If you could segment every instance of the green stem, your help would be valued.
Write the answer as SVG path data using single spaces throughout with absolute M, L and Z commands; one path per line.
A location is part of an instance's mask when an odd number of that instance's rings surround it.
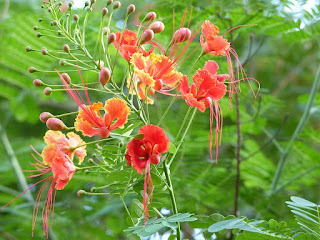
M 165 175 L 167 181 L 169 186 L 168 190 L 169 190 L 170 197 L 173 210 L 174 215 L 175 214 L 178 214 L 178 210 L 176 202 L 173 188 L 170 176 L 169 164 L 166 163 L 166 161 L 163 161 L 163 168 Z M 177 240 L 181 240 L 181 227 L 179 222 L 177 222 L 178 227 L 177 228 Z
M 280 177 L 283 171 L 284 166 L 287 160 L 288 155 L 293 143 L 297 137 L 301 132 L 309 116 L 311 107 L 312 107 L 314 100 L 316 96 L 320 80 L 320 65 L 319 67 L 316 76 L 311 89 L 310 94 L 308 101 L 298 125 L 295 130 L 287 146 L 282 154 L 279 162 L 272 182 L 270 195 L 272 196 L 277 190 L 277 186 L 279 182 Z
M 194 108 L 194 110 L 190 118 L 187 126 L 184 133 L 183 132 L 183 136 L 182 136 L 180 141 L 179 142 L 178 147 L 177 145 L 176 149 L 175 153 L 174 153 L 169 161 L 169 164 L 170 166 L 173 161 L 182 144 L 185 137 L 190 127 L 195 115 L 197 111 L 197 108 Z

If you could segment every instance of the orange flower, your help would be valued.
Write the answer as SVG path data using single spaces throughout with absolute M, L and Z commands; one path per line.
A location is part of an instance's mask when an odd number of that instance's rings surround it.
M 113 44 L 117 50 L 119 47 L 119 53 L 122 57 L 128 61 L 130 61 L 131 58 L 134 53 L 139 52 L 140 53 L 144 55 L 142 56 L 147 56 L 151 53 L 153 52 L 154 48 L 153 46 L 148 52 L 142 47 L 140 47 L 138 52 L 138 41 L 137 36 L 138 35 L 134 32 L 130 30 L 126 29 L 121 36 L 121 32 L 117 32 L 116 35 L 116 39 L 113 43 Z M 120 41 L 121 38 L 121 43 Z
M 128 115 L 130 114 L 130 110 L 125 101 L 118 98 L 111 98 L 106 101 L 104 107 L 101 102 L 95 103 L 89 106 L 84 106 L 80 111 L 76 119 L 75 125 L 75 129 L 82 132 L 83 135 L 90 136 L 98 135 L 103 138 L 107 138 L 110 134 L 110 131 L 114 130 L 118 128 L 122 128 L 127 121 Z M 103 117 L 100 113 L 102 106 L 105 113 Z
M 230 43 L 225 39 L 224 40 L 223 36 L 218 36 L 219 32 L 219 28 L 210 22 L 210 21 L 207 20 L 201 25 L 202 29 L 202 34 L 203 34 L 200 38 L 202 47 L 204 52 L 216 56 L 224 55 L 225 56 L 227 55 L 230 47 Z M 204 36 L 205 40 L 203 38 Z
M 187 104 L 192 107 L 197 107 L 203 113 L 209 106 L 210 110 L 210 132 L 209 139 L 210 155 L 212 159 L 211 148 L 212 150 L 212 142 L 213 136 L 212 132 L 213 118 L 215 118 L 216 122 L 215 140 L 216 152 L 216 161 L 218 156 L 218 145 L 220 144 L 218 139 L 220 133 L 220 141 L 221 139 L 221 135 L 223 122 L 222 119 L 223 118 L 222 113 L 220 106 L 218 102 L 227 92 L 226 87 L 224 83 L 225 79 L 230 75 L 226 74 L 217 75 L 216 73 L 219 68 L 218 64 L 216 62 L 209 60 L 211 61 L 207 61 L 203 69 L 198 69 L 193 78 L 193 83 L 190 88 L 188 81 L 188 77 L 184 77 L 180 82 L 177 90 L 181 93 L 181 97 L 186 100 Z
M 67 133 L 67 136 L 59 131 L 54 131 L 48 130 L 44 137 L 45 143 L 48 145 L 43 149 L 42 154 L 43 162 L 48 165 L 51 166 L 53 160 L 60 151 L 65 154 L 72 159 L 75 154 L 79 160 L 79 164 L 81 164 L 87 154 L 85 148 L 86 148 L 85 143 L 80 137 L 80 136 L 72 132 Z M 85 146 L 77 147 L 81 145 Z
M 55 201 L 56 191 L 64 188 L 73 177 L 76 171 L 76 167 L 73 163 L 73 159 L 67 154 L 63 151 L 65 150 L 69 151 L 70 145 L 72 140 L 70 141 L 71 137 L 68 139 L 59 134 L 57 136 L 53 136 L 53 134 L 48 131 L 46 135 L 46 141 L 51 142 L 54 147 L 55 151 L 50 161 L 43 160 L 43 163 L 35 157 L 33 153 L 30 154 L 35 158 L 35 163 L 31 164 L 35 166 L 35 170 L 31 170 L 30 172 L 38 172 L 28 177 L 38 177 L 46 174 L 51 172 L 51 175 L 39 181 L 31 186 L 16 197 L 1 209 L 2 210 L 26 192 L 31 189 L 35 186 L 42 182 L 43 183 L 38 193 L 34 207 L 32 225 L 32 239 L 33 235 L 38 213 L 41 198 L 46 188 L 49 186 L 47 194 L 44 201 L 41 219 L 44 233 L 44 237 L 48 239 L 49 225 L 49 220 L 53 221 L 53 216 Z M 39 153 L 31 146 L 32 149 L 40 156 L 42 155 Z M 63 148 L 63 142 L 65 142 L 65 148 Z M 55 141 L 54 145 L 51 140 Z M 50 216 L 52 212 L 52 218 Z M 56 132 L 50 131 L 56 133 Z
M 132 57 L 130 62 L 134 67 L 134 71 L 135 75 L 134 77 L 134 81 L 137 85 L 138 96 L 143 100 L 145 100 L 147 94 L 152 95 L 157 91 L 163 92 L 162 90 L 165 88 L 174 88 L 180 80 L 182 78 L 183 74 L 175 70 L 175 66 L 174 62 L 164 55 L 157 54 L 151 53 L 149 56 L 145 57 L 140 53 L 135 53 Z M 127 80 L 130 87 L 131 94 L 134 89 L 133 84 L 130 78 Z M 153 104 L 153 99 L 147 98 L 147 103 Z

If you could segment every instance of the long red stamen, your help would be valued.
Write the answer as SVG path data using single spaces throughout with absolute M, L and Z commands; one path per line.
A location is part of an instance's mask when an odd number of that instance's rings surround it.
M 257 26 L 257 24 L 253 24 L 251 25 L 240 25 L 232 28 L 222 35 L 223 38 L 227 33 L 228 33 L 234 30 L 235 29 L 242 27 L 255 26 Z

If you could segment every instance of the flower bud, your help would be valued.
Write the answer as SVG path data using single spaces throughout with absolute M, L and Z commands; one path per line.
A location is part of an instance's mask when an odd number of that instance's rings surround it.
M 39 79 L 34 79 L 33 81 L 33 85 L 37 87 L 43 86 L 43 82 Z
M 46 123 L 48 119 L 54 117 L 51 113 L 47 112 L 42 112 L 39 117 L 40 121 L 44 123 Z
M 33 30 L 35 31 L 39 29 L 37 26 L 33 26 Z
M 150 159 L 150 163 L 155 164 L 156 165 L 160 163 L 160 156 L 158 154 L 155 154 L 151 155 L 149 159 Z
M 59 60 L 59 65 L 64 66 L 65 66 L 65 60 Z
M 107 6 L 111 5 L 113 2 L 113 0 L 108 0 L 107 2 Z
M 147 13 L 145 17 L 142 21 L 143 22 L 147 21 L 151 21 L 155 19 L 156 17 L 156 13 L 154 12 L 150 12 L 148 13 Z
M 120 8 L 121 4 L 119 1 L 115 1 L 113 5 L 113 9 L 117 9 Z
M 62 50 L 63 48 L 63 51 L 67 52 L 65 53 L 70 53 L 70 47 L 66 44 L 64 44 Z
M 102 14 L 102 16 L 104 16 L 108 14 L 108 9 L 106 8 L 102 8 L 101 12 Z
M 59 131 L 67 129 L 66 125 L 59 119 L 57 118 L 52 117 L 54 118 L 49 118 L 46 122 L 46 124 L 48 128 L 49 129 L 55 131 Z
M 32 50 L 30 46 L 26 46 L 25 49 L 26 53 L 27 52 L 33 51 Z
M 44 46 L 41 50 L 41 54 L 43 55 L 47 55 L 48 53 L 48 51 Z
M 80 197 L 84 195 L 85 195 L 86 192 L 83 190 L 78 190 L 77 193 L 78 196 Z
M 37 32 L 36 35 L 36 37 L 40 38 L 42 35 L 40 32 Z
M 104 27 L 103 29 L 103 33 L 104 35 L 108 35 L 110 33 L 110 29 L 108 27 Z
M 187 28 L 182 28 L 178 29 L 175 33 L 173 37 L 173 42 L 183 42 L 189 40 L 191 36 L 191 31 Z
M 68 7 L 71 8 L 73 5 L 74 4 L 72 0 L 71 2 L 68 3 Z
M 103 87 L 104 86 L 108 83 L 109 79 L 110 81 L 111 74 L 109 69 L 105 67 L 103 67 L 100 72 L 99 75 L 99 80 Z
M 73 20 L 77 22 L 79 20 L 79 16 L 76 14 L 73 15 Z
M 97 0 L 91 0 L 91 4 L 94 4 L 96 1 Z
M 47 96 L 50 96 L 51 95 L 53 91 L 52 88 L 48 87 L 47 86 L 44 90 L 44 94 Z
M 135 5 L 134 4 L 130 4 L 127 8 L 127 13 L 128 15 L 134 12 L 135 10 Z
M 37 69 L 34 67 L 29 67 L 28 69 L 29 73 L 32 73 L 37 72 Z
M 43 20 L 44 19 L 40 18 L 39 17 L 38 22 L 42 22 Z
M 58 24 L 58 22 L 56 20 L 52 20 L 54 21 L 51 21 L 51 25 L 53 26 L 57 26 Z
M 116 40 L 116 34 L 114 33 L 110 33 L 110 35 L 108 37 L 108 45 L 112 43 Z
M 162 32 L 165 28 L 164 24 L 160 21 L 155 21 L 157 22 L 153 22 L 150 26 L 149 29 L 151 29 L 154 33 L 158 33 Z
M 85 7 L 89 6 L 90 4 L 90 2 L 89 1 L 85 1 Z
M 71 79 L 69 75 L 66 73 L 62 73 L 61 76 L 69 85 L 71 83 Z
M 143 44 L 150 41 L 154 38 L 154 32 L 150 29 L 146 29 L 148 30 L 144 31 L 142 35 L 141 34 L 140 44 Z

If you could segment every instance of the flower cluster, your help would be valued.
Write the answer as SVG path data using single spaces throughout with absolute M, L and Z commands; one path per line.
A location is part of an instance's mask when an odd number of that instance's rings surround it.
M 187 105 L 202 112 L 209 108 L 210 114 L 209 151 L 212 160 L 212 149 L 216 146 L 216 160 L 218 156 L 218 146 L 220 145 L 223 122 L 222 110 L 218 102 L 229 92 L 230 101 L 233 93 L 237 91 L 237 85 L 240 80 L 249 80 L 246 78 L 235 80 L 229 53 L 238 58 L 227 39 L 219 35 L 219 28 L 207 20 L 201 26 L 201 36 L 197 46 L 189 55 L 185 54 L 200 31 L 200 28 L 190 29 L 190 21 L 185 27 L 186 10 L 179 28 L 174 32 L 167 48 L 155 38 L 155 34 L 163 32 L 166 26 L 160 21 L 154 21 L 157 15 L 153 12 L 149 12 L 139 24 L 138 33 L 124 28 L 121 32 L 111 33 L 109 27 L 103 27 L 104 19 L 108 12 L 108 8 L 102 8 L 102 20 L 94 53 L 90 54 L 85 45 L 85 28 L 79 28 L 79 15 L 73 15 L 74 25 L 70 23 L 67 32 L 74 28 L 73 34 L 64 34 L 74 44 L 77 51 L 81 51 L 90 60 L 84 61 L 76 56 L 73 49 L 66 44 L 62 46 L 63 57 L 56 56 L 50 50 L 40 51 L 44 55 L 48 55 L 59 59 L 60 66 L 69 65 L 77 68 L 81 82 L 74 84 L 66 70 L 59 70 L 55 69 L 61 80 L 62 85 L 51 85 L 38 79 L 34 80 L 33 84 L 37 87 L 45 86 L 44 93 L 50 96 L 53 92 L 63 90 L 67 92 L 76 105 L 74 112 L 57 115 L 45 112 L 40 115 L 40 120 L 45 123 L 49 129 L 44 137 L 46 145 L 41 154 L 35 151 L 42 159 L 42 162 L 34 156 L 36 169 L 40 173 L 31 176 L 35 177 L 49 173 L 53 174 L 33 185 L 45 181 L 39 192 L 35 208 L 36 213 L 43 190 L 49 186 L 42 216 L 45 235 L 48 238 L 48 219 L 53 208 L 56 190 L 62 190 L 73 177 L 76 171 L 82 169 L 75 166 L 73 161 L 76 155 L 79 166 L 86 156 L 86 145 L 93 143 L 102 142 L 116 136 L 121 136 L 126 144 L 126 149 L 122 156 L 122 161 L 126 161 L 128 167 L 133 167 L 140 175 L 144 172 L 143 205 L 145 219 L 149 219 L 149 210 L 153 195 L 152 166 L 162 163 L 167 167 L 171 164 L 166 162 L 168 155 L 170 139 L 161 127 L 151 124 L 147 105 L 155 103 L 155 98 L 149 98 L 157 93 L 184 100 Z M 201 46 L 202 50 L 194 66 L 198 63 L 199 59 L 207 54 L 214 57 L 225 56 L 229 67 L 229 72 L 225 74 L 217 74 L 219 67 L 215 61 L 209 60 L 190 77 L 193 70 L 192 66 L 187 75 L 178 70 L 179 66 Z M 49 1 L 43 4 L 52 14 L 53 19 L 51 25 L 58 28 L 60 34 L 65 32 L 65 28 L 56 12 L 61 6 L 53 1 Z M 129 67 L 124 79 L 119 86 L 120 80 L 115 77 L 115 70 L 117 55 L 121 56 Z M 120 129 L 126 129 L 133 119 L 137 119 L 143 126 L 138 130 L 136 135 L 121 135 Z M 98 74 L 98 82 L 94 79 L 84 82 L 80 71 L 90 71 Z M 70 114 L 75 114 L 74 126 L 68 127 L 60 118 Z M 102 101 L 90 102 L 89 91 L 104 93 Z M 84 142 L 80 136 L 73 132 L 69 132 L 65 135 L 61 131 L 69 131 L 73 129 L 87 138 L 94 138 L 92 142 Z M 127 18 L 134 12 L 135 8 L 131 3 L 127 10 Z M 112 13 L 122 5 L 117 1 L 112 4 Z M 91 1 L 85 7 L 89 13 L 95 1 Z M 41 71 L 30 66 L 29 72 Z M 215 134 L 212 128 L 215 120 Z M 26 51 L 32 51 L 29 46 Z M 67 8 L 71 9 L 72 3 Z M 168 191 L 173 191 L 172 186 Z M 113 3 L 109 0 L 108 5 Z

